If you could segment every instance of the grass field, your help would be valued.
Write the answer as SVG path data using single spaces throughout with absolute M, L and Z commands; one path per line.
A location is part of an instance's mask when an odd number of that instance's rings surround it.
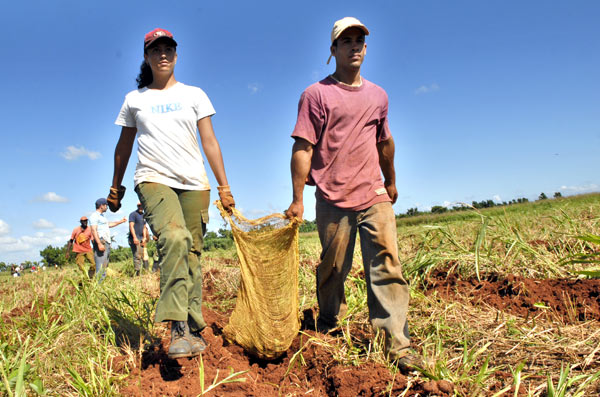
M 238 364 L 221 367 L 216 356 L 219 327 L 233 308 L 240 277 L 235 250 L 207 252 L 204 256 L 205 285 L 210 287 L 204 302 L 211 319 L 207 339 L 216 350 L 202 354 L 203 359 L 182 363 L 161 361 L 152 383 L 147 379 L 155 365 L 148 361 L 149 351 L 168 335 L 164 324 L 153 324 L 154 306 L 159 295 L 157 275 L 147 274 L 135 279 L 124 275 L 130 263 L 111 263 L 111 273 L 102 284 L 89 282 L 72 267 L 26 275 L 15 279 L 0 274 L 0 394 L 12 396 L 39 395 L 238 395 L 251 386 L 262 395 L 393 395 L 520 396 L 591 396 L 600 394 L 600 317 L 597 309 L 600 287 L 597 277 L 600 227 L 600 194 L 580 196 L 473 211 L 418 216 L 398 219 L 398 242 L 405 275 L 411 284 L 410 326 L 414 348 L 426 361 L 425 369 L 402 375 L 385 362 L 380 337 L 372 333 L 369 324 L 360 251 L 355 251 L 355 263 L 346 285 L 348 310 L 341 322 L 341 333 L 334 337 L 303 331 L 284 359 L 271 364 L 258 363 L 225 343 L 219 352 L 241 358 Z M 317 308 L 314 286 L 320 248 L 317 233 L 306 233 L 300 239 L 299 295 L 302 314 Z M 355 392 L 335 385 L 339 370 L 359 374 Z M 280 366 L 284 369 L 279 381 L 257 382 L 261 370 L 276 372 Z M 327 372 L 311 367 L 309 351 L 317 348 Z M 364 389 L 369 374 L 376 371 L 386 387 Z M 310 375 L 314 368 L 326 380 L 322 388 Z M 175 365 L 182 377 L 171 379 L 168 365 Z

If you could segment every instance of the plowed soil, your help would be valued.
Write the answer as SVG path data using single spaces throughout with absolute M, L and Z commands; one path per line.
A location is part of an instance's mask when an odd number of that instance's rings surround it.
M 380 396 L 389 393 L 388 387 L 392 385 L 392 395 L 398 395 L 407 388 L 407 377 L 398 373 L 395 378 L 385 366 L 369 362 L 359 367 L 351 366 L 342 366 L 336 363 L 330 353 L 319 345 L 305 342 L 312 336 L 316 336 L 314 331 L 304 331 L 310 336 L 299 337 L 294 342 L 284 356 L 273 362 L 261 361 L 247 355 L 241 347 L 230 344 L 224 339 L 220 331 L 228 318 L 211 310 L 204 310 L 205 319 L 209 325 L 202 333 L 209 345 L 202 355 L 202 365 L 198 358 L 188 359 L 168 359 L 166 352 L 168 348 L 169 340 L 165 338 L 142 354 L 141 365 L 133 369 L 129 378 L 129 384 L 120 392 L 126 396 L 197 396 L 201 394 L 199 375 L 199 366 L 203 365 L 205 372 L 205 388 L 209 387 L 218 372 L 218 380 L 223 379 L 232 372 L 248 371 L 239 376 L 246 381 L 221 385 L 212 392 L 205 394 L 212 396 L 298 396 L 302 395 L 321 396 Z M 411 386 L 407 396 L 445 395 L 451 395 L 452 385 L 447 382 L 428 382 Z M 294 353 L 298 352 L 303 345 L 302 358 L 297 356 L 295 362 L 291 364 Z M 300 365 L 300 359 L 304 360 L 304 365 Z M 320 335 L 325 341 L 328 336 Z
M 298 396 L 302 395 L 319 396 L 375 396 L 390 395 L 421 396 L 453 396 L 453 385 L 447 381 L 416 383 L 409 383 L 405 375 L 398 373 L 394 376 L 385 365 L 370 362 L 357 366 L 344 366 L 335 361 L 330 351 L 316 343 L 306 343 L 311 336 L 325 342 L 331 337 L 306 329 L 295 339 L 290 349 L 278 360 L 270 362 L 258 360 L 248 355 L 238 346 L 227 342 L 222 335 L 222 330 L 228 319 L 228 313 L 221 313 L 205 308 L 203 312 L 208 325 L 202 333 L 209 345 L 202 355 L 202 364 L 198 358 L 173 360 L 168 358 L 166 353 L 169 343 L 165 328 L 162 339 L 143 352 L 139 364 L 127 364 L 131 372 L 121 393 L 126 396 L 199 396 L 202 392 L 198 370 L 203 365 L 206 390 L 217 376 L 220 381 L 232 372 L 247 371 L 237 377 L 246 378 L 244 382 L 222 384 L 205 395 L 214 396 Z M 475 277 L 463 280 L 456 275 L 439 272 L 432 275 L 425 284 L 426 295 L 436 293 L 445 299 L 476 305 L 487 305 L 498 310 L 524 317 L 535 315 L 548 315 L 565 322 L 600 321 L 600 280 L 542 280 L 528 279 L 513 275 L 503 276 L 495 274 L 487 275 L 479 282 Z M 214 299 L 214 287 L 207 282 L 205 300 L 209 302 Z M 365 339 L 373 338 L 372 334 L 362 332 Z M 360 335 L 361 331 L 357 329 L 354 334 Z M 125 356 L 119 361 L 124 365 Z
M 436 272 L 427 282 L 426 294 L 430 295 L 436 293 L 446 299 L 467 301 L 472 304 L 487 305 L 498 310 L 523 317 L 535 315 L 542 315 L 558 319 L 564 323 L 571 323 L 591 320 L 600 321 L 600 279 L 580 279 L 576 280 L 560 279 L 530 279 L 515 275 L 506 275 L 490 274 L 482 277 L 481 281 L 474 277 L 462 280 L 456 273 Z

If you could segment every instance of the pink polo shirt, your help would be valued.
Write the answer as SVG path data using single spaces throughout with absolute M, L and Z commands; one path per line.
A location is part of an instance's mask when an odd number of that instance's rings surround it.
M 317 186 L 317 191 L 325 200 L 339 208 L 358 211 L 380 202 L 391 201 L 384 187 L 376 144 L 391 138 L 387 120 L 388 104 L 387 94 L 382 88 L 364 79 L 360 87 L 352 87 L 340 83 L 330 76 L 308 87 L 302 95 L 299 102 L 297 123 L 292 134 L 293 138 L 302 138 L 314 145 L 310 172 L 307 184 Z

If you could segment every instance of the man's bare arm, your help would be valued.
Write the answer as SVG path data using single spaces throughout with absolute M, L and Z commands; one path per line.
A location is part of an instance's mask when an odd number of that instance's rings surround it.
M 379 156 L 379 162 L 384 178 L 384 185 L 388 194 L 391 199 L 393 204 L 397 201 L 398 195 L 396 187 L 396 177 L 394 164 L 395 145 L 392 136 L 390 138 L 377 144 L 377 148 Z
M 293 190 L 293 200 L 289 208 L 285 211 L 285 215 L 289 218 L 298 217 L 301 221 L 302 219 L 304 209 L 303 204 L 303 193 L 305 184 L 311 168 L 313 149 L 313 145 L 309 142 L 300 138 L 296 138 L 295 142 L 292 149 L 291 166 L 291 170 Z

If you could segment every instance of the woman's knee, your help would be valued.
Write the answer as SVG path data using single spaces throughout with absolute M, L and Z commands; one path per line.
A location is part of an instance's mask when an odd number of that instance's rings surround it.
M 177 226 L 168 227 L 161 231 L 159 239 L 159 244 L 164 247 L 170 246 L 171 247 L 177 247 L 182 246 L 189 250 L 191 246 L 192 242 L 192 238 L 191 234 L 185 227 Z

